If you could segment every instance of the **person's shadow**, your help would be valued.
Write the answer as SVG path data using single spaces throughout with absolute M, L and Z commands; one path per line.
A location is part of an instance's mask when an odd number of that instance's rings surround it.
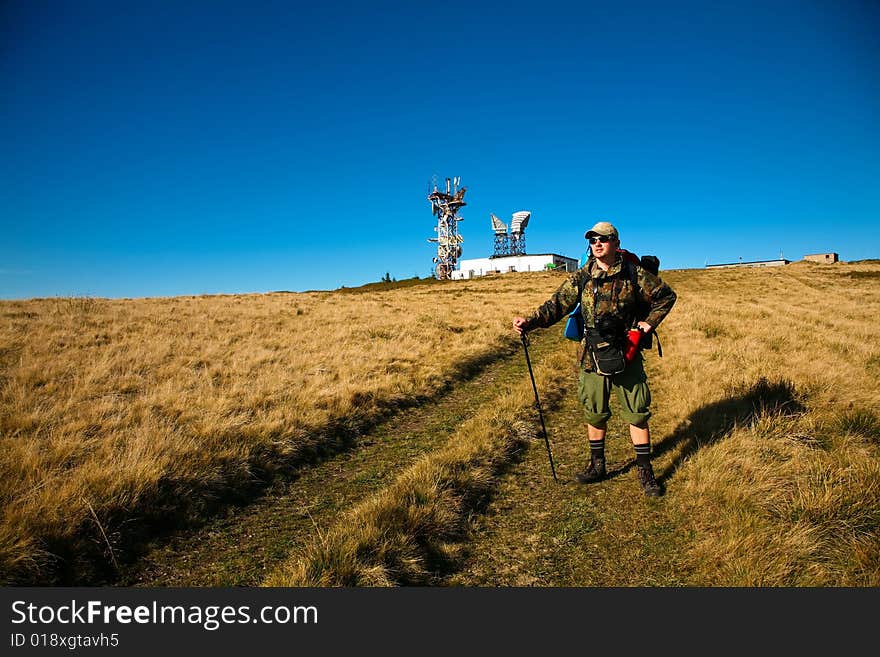
M 741 394 L 710 403 L 697 409 L 678 425 L 671 433 L 655 443 L 652 452 L 652 460 L 675 449 L 680 449 L 672 462 L 662 473 L 658 473 L 657 479 L 662 482 L 670 478 L 685 459 L 701 448 L 712 444 L 723 438 L 737 425 L 746 425 L 762 414 L 789 416 L 803 413 L 806 409 L 797 398 L 794 384 L 784 379 L 772 381 L 761 378 Z M 634 459 L 615 472 L 609 473 L 609 477 L 619 476 L 635 465 Z

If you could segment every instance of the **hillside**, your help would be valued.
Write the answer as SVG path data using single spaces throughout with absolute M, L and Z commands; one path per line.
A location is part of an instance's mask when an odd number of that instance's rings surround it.
M 0 581 L 32 583 L 99 581 L 113 574 L 144 541 L 157 534 L 202 521 L 228 502 L 251 499 L 271 482 L 350 446 L 360 433 L 386 417 L 444 393 L 452 384 L 518 348 L 508 329 L 510 307 L 538 303 L 558 280 L 543 274 L 514 289 L 499 279 L 458 286 L 418 285 L 357 293 L 331 292 L 122 300 L 60 298 L 0 303 L 0 435 L 3 442 L 0 488 Z
M 561 338 L 561 324 L 533 335 L 533 359 L 561 483 L 553 484 L 520 347 L 508 327 L 511 317 L 540 303 L 563 278 L 560 274 L 511 275 L 482 280 L 365 291 L 120 301 L 55 299 L 0 303 L 0 430 L 4 442 L 0 570 L 8 583 L 120 581 L 180 583 L 174 570 L 215 572 L 206 585 L 229 585 L 249 547 L 201 556 L 194 546 L 210 535 L 243 537 L 287 509 L 305 521 L 260 539 L 267 558 L 240 583 L 344 585 L 433 584 L 458 585 L 877 585 L 880 580 L 880 469 L 877 464 L 880 355 L 871 322 L 880 304 L 880 266 L 870 263 L 824 266 L 799 263 L 772 270 L 675 271 L 663 273 L 680 298 L 660 332 L 665 357 L 646 356 L 654 400 L 652 427 L 656 467 L 668 494 L 654 501 L 642 497 L 630 468 L 631 450 L 619 424 L 609 426 L 610 481 L 584 488 L 569 480 L 585 460 L 586 442 L 575 401 L 571 343 Z M 137 571 L 148 543 L 155 566 Z

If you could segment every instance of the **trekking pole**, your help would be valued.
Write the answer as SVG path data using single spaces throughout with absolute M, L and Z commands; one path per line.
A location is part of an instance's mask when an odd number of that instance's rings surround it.
M 535 396 L 536 406 L 539 416 L 543 435 L 549 459 L 551 470 L 554 480 L 558 482 L 555 471 L 554 464 L 549 441 L 546 430 L 536 384 L 529 356 L 528 347 L 528 339 L 524 331 L 521 335 L 522 344 L 524 348 L 525 356 L 530 376 Z

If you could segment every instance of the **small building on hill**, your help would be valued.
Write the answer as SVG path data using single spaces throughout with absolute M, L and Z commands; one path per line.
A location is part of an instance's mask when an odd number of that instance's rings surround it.
M 707 264 L 705 268 L 721 268 L 744 267 L 764 267 L 783 266 L 789 264 L 790 260 L 782 258 L 772 260 L 756 261 L 728 263 L 716 264 Z
M 803 258 L 805 261 L 814 262 L 825 264 L 837 263 L 839 259 L 837 253 L 831 252 L 833 253 L 825 253 L 805 255 Z
M 514 272 L 534 272 L 552 270 L 571 272 L 578 270 L 578 260 L 556 254 L 542 254 L 528 255 L 524 254 L 462 260 L 459 261 L 459 269 L 453 271 L 451 277 L 455 280 L 468 279 L 487 275 Z

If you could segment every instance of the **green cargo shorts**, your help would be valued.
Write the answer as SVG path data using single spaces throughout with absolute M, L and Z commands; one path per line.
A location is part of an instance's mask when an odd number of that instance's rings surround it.
M 649 409 L 651 397 L 641 353 L 621 373 L 609 377 L 603 376 L 591 371 L 581 371 L 579 383 L 578 394 L 588 424 L 601 429 L 606 428 L 607 422 L 611 415 L 609 404 L 611 390 L 614 389 L 621 407 L 620 416 L 626 423 L 639 425 L 647 421 L 651 414 Z

